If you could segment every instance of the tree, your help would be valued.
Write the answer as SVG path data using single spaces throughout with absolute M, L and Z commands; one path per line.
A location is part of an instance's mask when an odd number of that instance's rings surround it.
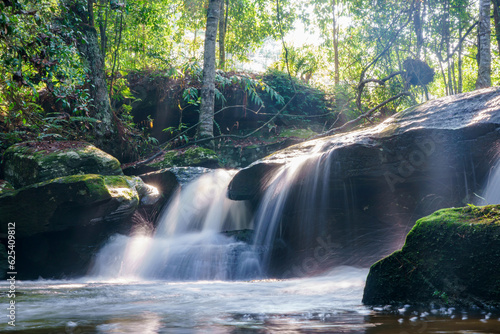
M 490 0 L 479 0 L 479 12 L 478 45 L 478 65 L 479 65 L 477 81 L 476 82 L 476 89 L 491 87 L 491 64 L 490 41 L 491 30 L 490 25 Z
M 93 1 L 89 0 L 85 1 L 81 0 L 65 0 L 61 3 L 68 14 L 70 23 L 76 30 L 80 32 L 80 37 L 77 43 L 77 47 L 82 58 L 85 62 L 88 69 L 89 91 L 91 99 L 92 97 L 91 115 L 99 121 L 95 125 L 95 137 L 94 144 L 105 151 L 121 158 L 119 154 L 123 149 L 122 144 L 124 140 L 119 134 L 116 118 L 111 108 L 107 87 L 104 64 L 104 59 L 101 53 L 97 32 L 94 24 Z
M 203 74 L 201 94 L 200 117 L 197 132 L 197 137 L 201 139 L 208 138 L 213 138 L 214 103 L 215 101 L 215 81 L 216 47 L 217 27 L 219 22 L 219 18 L 221 6 L 220 4 L 221 0 L 209 0 L 205 37 L 204 50 L 204 57 Z M 212 142 L 207 146 L 213 146 Z
M 334 82 L 336 86 L 340 83 L 339 74 L 339 66 L 338 45 L 338 25 L 336 17 L 336 1 L 338 0 L 332 0 L 331 6 L 332 10 L 332 24 L 333 28 L 332 31 L 332 35 L 334 54 Z
M 227 29 L 227 25 L 229 8 L 229 0 L 220 0 L 221 6 L 219 24 L 219 68 L 225 71 L 226 64 L 225 37 Z

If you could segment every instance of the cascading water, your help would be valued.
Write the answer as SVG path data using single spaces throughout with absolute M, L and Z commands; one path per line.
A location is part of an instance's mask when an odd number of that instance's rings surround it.
M 500 204 L 500 160 L 498 160 L 496 164 L 492 169 L 492 171 L 488 179 L 487 185 L 485 189 L 484 195 L 483 197 L 487 205 L 488 204 Z
M 98 254 L 90 275 L 109 277 L 166 279 L 171 280 L 224 280 L 253 277 L 259 273 L 258 263 L 248 266 L 249 262 L 240 259 L 249 257 L 250 247 L 245 243 L 236 241 L 233 237 L 229 237 L 220 232 L 249 228 L 248 208 L 246 202 L 235 202 L 226 198 L 227 186 L 233 176 L 232 172 L 219 170 L 202 176 L 177 192 L 160 216 L 158 226 L 153 236 L 141 231 L 130 237 L 121 235 L 115 236 Z M 244 269 L 239 263 L 245 263 Z
M 322 232 L 316 230 L 321 228 L 323 221 L 324 210 L 314 210 L 314 203 L 320 203 L 320 207 L 325 207 L 324 202 L 328 197 L 328 185 L 321 181 L 324 176 L 330 174 L 330 154 L 314 153 L 305 157 L 300 157 L 280 168 L 269 182 L 254 219 L 256 230 L 254 245 L 255 254 L 261 253 L 261 267 L 268 271 L 272 253 L 276 240 L 282 239 L 284 210 L 289 203 L 291 193 L 296 182 L 302 178 L 302 183 L 298 194 L 293 194 L 296 196 L 299 215 L 298 220 L 305 222 L 300 225 L 297 234 L 301 239 L 300 244 L 306 244 Z M 264 250 L 259 252 L 259 248 Z

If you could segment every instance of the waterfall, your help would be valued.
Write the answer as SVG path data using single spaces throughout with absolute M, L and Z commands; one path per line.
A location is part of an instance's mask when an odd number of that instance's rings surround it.
M 493 168 L 488 179 L 483 198 L 484 198 L 487 204 L 500 204 L 500 160 L 498 160 L 496 164 Z
M 277 240 L 282 239 L 284 213 L 286 206 L 292 205 L 299 209 L 299 217 L 295 217 L 304 224 L 299 224 L 299 230 L 295 231 L 301 240 L 301 244 L 306 245 L 316 236 L 324 221 L 325 210 L 313 210 L 318 205 L 323 209 L 328 196 L 328 184 L 324 182 L 324 176 L 328 176 L 330 172 L 330 153 L 314 154 L 303 157 L 297 158 L 281 167 L 270 180 L 255 216 L 253 225 L 256 227 L 254 244 L 255 254 L 261 254 L 261 265 L 264 270 L 268 270 L 273 249 Z M 290 203 L 292 192 L 296 203 Z M 297 182 L 301 183 L 296 190 Z M 264 252 L 258 252 L 261 247 Z
M 228 280 L 254 277 L 260 274 L 258 264 L 249 260 L 251 251 L 250 246 L 221 232 L 249 228 L 249 212 L 246 202 L 232 201 L 226 198 L 227 187 L 234 173 L 223 170 L 216 170 L 195 180 L 182 189 L 178 190 L 161 214 L 154 236 L 143 232 L 139 232 L 131 236 L 118 235 L 113 237 L 97 256 L 90 274 L 95 276 L 131 278 L 145 278 L 175 280 Z M 245 263 L 244 269 L 240 264 Z

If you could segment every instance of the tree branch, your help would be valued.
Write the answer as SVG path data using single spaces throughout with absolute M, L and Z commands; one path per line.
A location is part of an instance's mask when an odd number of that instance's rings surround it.
M 362 114 L 355 119 L 348 122 L 347 122 L 341 126 L 336 128 L 334 128 L 326 132 L 311 138 L 309 139 L 315 139 L 324 137 L 332 135 L 345 129 L 351 125 L 354 124 L 362 119 L 369 117 L 370 115 L 380 108 L 393 101 L 403 96 L 411 96 L 410 92 L 405 91 L 405 92 L 400 93 L 384 101 L 375 107 Z

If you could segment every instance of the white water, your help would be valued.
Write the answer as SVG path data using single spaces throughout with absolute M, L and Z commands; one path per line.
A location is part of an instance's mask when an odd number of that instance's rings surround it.
M 345 327 L 345 332 L 356 333 L 361 329 L 372 326 L 365 322 L 365 316 L 373 312 L 361 305 L 361 297 L 367 270 L 348 267 L 339 267 L 325 275 L 312 278 L 284 280 L 238 281 L 206 281 L 186 282 L 109 280 L 103 281 L 90 278 L 68 281 L 47 281 L 17 282 L 22 293 L 17 297 L 18 312 L 16 329 L 42 329 L 40 333 L 234 333 L 246 330 L 263 330 L 267 333 L 284 330 L 296 334 L 300 330 L 318 330 L 324 333 L 332 333 Z M 5 322 L 0 322 L 0 331 L 9 329 Z
M 361 305 L 363 289 L 368 270 L 350 267 L 338 267 L 321 276 L 298 279 L 247 281 L 208 281 L 170 282 L 162 280 L 148 280 L 134 281 L 119 279 L 105 281 L 89 278 L 68 281 L 64 280 L 50 281 L 45 280 L 16 282 L 16 327 L 9 326 L 6 320 L 0 322 L 0 332 L 13 332 L 25 334 L 69 333 L 76 334 L 109 334 L 113 333 L 170 334 L 206 333 L 235 334 L 287 333 L 292 334 L 315 333 L 386 334 L 419 333 L 451 334 L 460 333 L 498 333 L 500 318 L 486 314 L 469 314 L 444 308 L 424 311 L 414 311 L 405 307 L 389 314 L 381 309 L 371 310 Z M 0 307 L 6 311 L 8 301 L 5 297 L 0 303 Z M 0 283 L 0 290 L 8 291 L 8 285 L 5 281 Z
M 256 213 L 253 225 L 256 227 L 256 234 L 254 244 L 255 248 L 263 247 L 266 251 L 263 255 L 262 264 L 263 268 L 267 269 L 269 265 L 271 250 L 276 237 L 281 237 L 283 213 L 288 201 L 292 187 L 296 184 L 299 174 L 305 174 L 300 191 L 298 203 L 301 209 L 296 211 L 304 213 L 300 219 L 303 223 L 300 230 L 296 234 L 304 241 L 316 237 L 310 234 L 314 229 L 312 222 L 317 225 L 321 224 L 322 220 L 320 216 L 324 212 L 311 212 L 306 209 L 313 207 L 315 203 L 321 203 L 327 199 L 328 185 L 321 181 L 324 176 L 328 176 L 330 172 L 330 157 L 328 153 L 325 154 L 313 154 L 309 156 L 297 158 L 282 167 L 276 172 L 270 181 Z
M 485 189 L 484 196 L 483 196 L 487 204 L 500 204 L 500 159 L 492 169 L 492 171 L 488 179 L 487 185 Z
M 136 229 L 135 235 L 129 236 L 117 235 L 100 251 L 90 272 L 91 276 L 110 278 L 129 278 L 181 280 L 222 280 L 255 277 L 259 272 L 258 263 L 249 268 L 247 260 L 250 246 L 220 233 L 222 232 L 250 228 L 247 203 L 232 201 L 226 198 L 227 186 L 234 173 L 223 170 L 218 170 L 212 173 L 203 175 L 176 193 L 160 216 L 158 226 L 153 236 L 146 230 Z M 240 263 L 245 263 L 244 269 Z

